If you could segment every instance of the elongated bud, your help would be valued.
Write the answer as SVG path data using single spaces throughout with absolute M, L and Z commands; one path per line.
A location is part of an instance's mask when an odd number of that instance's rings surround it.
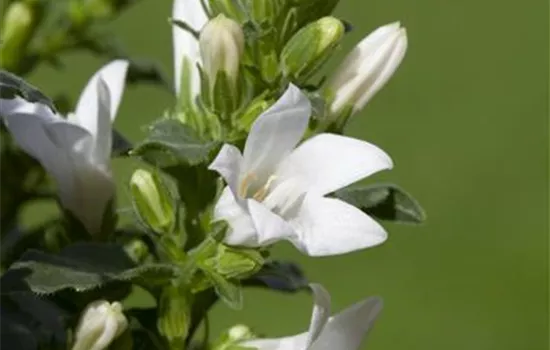
M 75 333 L 75 341 L 72 350 L 99 350 L 106 349 L 113 341 L 116 338 L 124 332 L 128 325 L 128 321 L 122 311 L 122 305 L 118 302 L 110 303 L 104 300 L 98 300 L 88 305 L 82 314 Z
M 336 18 L 332 17 L 325 17 L 311 23 L 297 32 L 285 46 L 282 52 L 282 67 L 285 74 L 295 79 L 305 79 L 316 71 L 330 56 L 334 48 L 340 41 L 344 34 L 345 30 L 344 24 Z
M 16 1 L 11 3 L 7 9 L 4 15 L 2 28 L 0 36 L 0 63 L 3 69 L 13 71 L 17 71 L 17 67 L 24 56 L 26 48 L 32 37 L 35 30 L 39 24 L 42 12 L 43 3 L 39 0 L 28 0 L 26 1 Z
M 166 338 L 174 348 L 183 348 L 183 345 L 187 336 L 190 323 L 190 305 L 187 294 L 183 291 L 174 286 L 168 286 L 163 291 L 160 299 L 159 312 L 159 318 L 157 321 L 157 327 L 160 334 Z
M 215 84 L 219 73 L 224 72 L 233 88 L 236 85 L 240 65 L 240 61 L 244 48 L 244 35 L 239 23 L 220 14 L 205 25 L 200 34 L 199 43 L 202 61 L 204 70 L 210 82 L 212 88 Z
M 407 48 L 407 39 L 406 30 L 400 26 L 400 23 L 396 22 L 379 28 L 362 40 L 351 52 L 329 80 L 326 93 L 330 103 L 330 113 L 333 118 L 337 118 L 344 112 L 353 114 L 362 109 L 371 98 L 383 87 L 393 74 L 403 59 Z
M 212 349 L 215 350 L 230 350 L 247 349 L 249 348 L 239 346 L 239 343 L 248 340 L 255 338 L 255 335 L 248 326 L 241 324 L 237 324 L 229 329 L 222 333 L 218 340 L 214 343 Z
M 173 201 L 169 191 L 159 176 L 149 171 L 142 169 L 138 169 L 133 174 L 130 181 L 130 187 L 133 198 L 134 207 L 143 222 L 154 231 L 158 233 L 171 233 L 176 221 L 176 215 Z

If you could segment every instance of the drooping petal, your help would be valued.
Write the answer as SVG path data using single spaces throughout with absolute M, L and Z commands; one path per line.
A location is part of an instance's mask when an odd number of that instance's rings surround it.
M 311 105 L 307 97 L 302 93 L 298 87 L 290 84 L 286 91 L 276 103 L 258 117 L 252 126 L 245 145 L 244 154 L 243 170 L 247 173 L 254 173 L 259 178 L 270 175 L 278 164 L 283 159 L 291 152 L 301 139 L 308 125 L 309 119 L 311 112 Z
M 246 348 L 250 347 L 254 349 L 263 350 L 305 350 L 308 348 L 306 347 L 308 334 L 309 333 L 305 332 L 300 334 L 292 336 L 280 338 L 262 339 L 256 339 L 243 342 L 238 344 Z
M 274 213 L 263 204 L 249 198 L 247 201 L 249 213 L 256 230 L 258 239 L 258 246 L 265 246 L 276 242 L 282 240 L 296 241 L 297 237 L 295 232 L 291 225 L 278 215 Z
M 321 134 L 307 140 L 299 146 L 286 158 L 277 171 L 276 177 L 283 179 L 295 179 L 304 186 L 306 191 L 324 195 L 349 185 L 379 171 L 392 168 L 393 164 L 391 159 L 386 153 L 376 146 L 361 140 L 333 134 Z
M 91 77 L 79 98 L 75 111 L 75 120 L 82 126 L 89 130 L 95 138 L 98 133 L 99 118 L 103 118 L 108 117 L 112 123 L 114 120 L 124 91 L 126 75 L 129 63 L 125 60 L 114 60 L 101 68 Z M 98 81 L 101 77 L 108 88 L 110 100 L 108 104 L 109 116 L 99 115 L 99 103 L 107 104 L 107 101 L 100 101 L 101 96 L 99 96 L 98 85 Z
M 375 320 L 382 308 L 382 300 L 377 297 L 372 297 L 355 304 L 334 316 L 329 321 L 325 327 L 321 335 L 309 350 L 332 350 L 336 349 L 347 350 L 357 350 L 361 345 L 365 337 L 373 325 Z
M 233 192 L 236 197 L 238 194 L 239 180 L 243 158 L 239 149 L 231 144 L 224 144 L 220 151 L 212 163 L 209 165 L 208 169 L 218 172 L 224 179 Z
M 196 65 L 200 60 L 200 53 L 198 41 L 192 34 L 173 24 L 172 28 L 173 40 L 174 77 L 175 91 L 178 96 L 180 92 L 184 60 L 185 59 L 189 65 L 191 76 L 182 78 L 191 80 L 189 86 L 191 90 L 190 93 L 192 97 L 197 96 L 200 91 L 200 77 Z M 207 21 L 208 17 L 200 0 L 173 0 L 172 18 L 185 22 L 196 31 L 200 31 Z
M 312 313 L 311 321 L 308 333 L 307 348 L 316 341 L 320 335 L 324 332 L 324 328 L 328 321 L 330 316 L 331 302 L 330 294 L 328 292 L 322 285 L 313 283 L 309 285 L 313 292 L 314 296 L 314 307 Z
M 224 240 L 229 245 L 256 247 L 258 246 L 258 238 L 254 224 L 249 214 L 236 200 L 230 188 L 226 187 L 215 206 L 214 213 L 214 220 L 224 220 L 228 222 L 229 228 Z
M 335 198 L 327 198 L 312 194 L 305 197 L 297 217 L 290 222 L 299 235 L 300 243 L 296 247 L 310 256 L 322 256 L 337 255 L 351 252 L 380 244 L 386 240 L 387 234 L 381 225 L 355 207 Z

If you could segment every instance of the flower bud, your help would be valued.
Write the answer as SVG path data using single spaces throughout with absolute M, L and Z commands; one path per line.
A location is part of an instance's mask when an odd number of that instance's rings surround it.
M 228 335 L 228 341 L 234 343 L 250 339 L 254 337 L 254 334 L 248 326 L 242 324 L 238 324 L 230 328 L 227 333 Z
M 190 305 L 188 300 L 189 296 L 183 290 L 171 285 L 164 288 L 160 299 L 159 310 L 159 317 L 157 321 L 157 328 L 160 334 L 166 338 L 175 347 L 183 348 L 177 344 L 183 344 L 188 334 L 191 317 Z
M 344 24 L 336 18 L 332 17 L 325 17 L 307 25 L 296 33 L 285 46 L 281 55 L 283 70 L 286 75 L 297 79 L 306 78 L 315 72 L 330 56 L 334 48 L 340 41 L 344 34 L 345 30 Z
M 122 305 L 118 302 L 110 303 L 104 300 L 98 300 L 88 305 L 82 314 L 75 333 L 75 341 L 72 350 L 100 350 L 105 349 L 110 345 L 112 341 L 124 332 L 128 325 L 128 321 L 122 311 Z
M 134 207 L 143 222 L 154 231 L 158 233 L 170 233 L 174 226 L 176 219 L 175 209 L 169 191 L 160 178 L 160 177 L 144 169 L 138 169 L 133 174 L 130 181 L 130 187 L 133 198 Z
M 32 38 L 34 31 L 39 24 L 43 5 L 41 1 L 15 1 L 10 4 L 5 12 L 0 39 L 0 64 L 5 70 L 15 71 L 21 60 L 24 56 L 26 48 Z
M 400 23 L 396 22 L 379 28 L 362 40 L 349 54 L 329 80 L 326 93 L 330 101 L 330 113 L 332 117 L 336 118 L 346 110 L 353 114 L 362 109 L 371 98 L 383 87 L 393 74 L 404 57 L 407 47 L 407 37 L 405 28 L 400 27 Z
M 200 34 L 199 41 L 200 51 L 204 70 L 210 82 L 210 86 L 213 87 L 220 72 L 224 73 L 235 88 L 239 71 L 240 60 L 244 50 L 244 34 L 239 24 L 233 20 L 226 17 L 222 14 L 220 14 L 205 25 Z

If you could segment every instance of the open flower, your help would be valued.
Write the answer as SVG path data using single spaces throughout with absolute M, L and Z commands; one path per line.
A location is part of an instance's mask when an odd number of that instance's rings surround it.
M 392 161 L 387 154 L 375 146 L 363 141 L 333 134 L 320 134 L 309 139 L 297 146 L 308 125 L 311 109 L 310 100 L 296 87 L 291 84 L 281 98 L 255 121 L 246 142 L 243 155 L 235 146 L 225 144 L 210 167 L 224 177 L 228 185 L 224 190 L 214 210 L 215 219 L 228 221 L 230 228 L 225 238 L 227 244 L 253 247 L 264 246 L 282 239 L 288 240 L 303 252 L 311 256 L 337 255 L 379 244 L 386 239 L 387 234 L 379 224 L 357 208 L 337 199 L 324 196 L 381 170 L 392 168 Z
M 174 77 L 175 91 L 177 96 L 186 96 L 185 102 L 192 106 L 196 98 L 200 94 L 201 88 L 200 76 L 197 64 L 201 64 L 200 50 L 198 38 L 188 31 L 173 24 L 173 45 Z M 172 18 L 186 23 L 194 31 L 199 32 L 208 21 L 208 17 L 201 0 L 173 0 Z
M 245 347 L 251 347 L 263 350 L 357 350 L 368 332 L 372 327 L 376 318 L 382 309 L 382 300 L 377 297 L 371 297 L 357 303 L 330 318 L 330 295 L 320 284 L 310 284 L 314 294 L 314 304 L 309 331 L 295 335 L 281 338 L 248 340 L 239 344 Z
M 41 104 L 28 102 L 20 98 L 0 102 L 0 112 L 8 129 L 20 147 L 30 155 L 39 161 L 42 165 L 56 180 L 62 205 L 71 212 L 82 222 L 89 233 L 96 234 L 100 229 L 107 204 L 114 197 L 115 189 L 110 170 L 110 161 L 112 141 L 112 130 L 111 123 L 114 119 L 123 93 L 128 62 L 124 60 L 115 60 L 100 69 L 89 81 L 79 98 L 75 112 L 69 114 L 67 120 Z
M 402 61 L 407 48 L 407 38 L 406 31 L 398 21 L 378 28 L 362 40 L 349 54 L 329 80 L 328 88 L 329 95 L 333 95 L 333 100 L 330 105 L 330 111 L 335 117 L 347 107 L 352 107 L 352 114 L 361 110 L 372 97 L 386 84 Z

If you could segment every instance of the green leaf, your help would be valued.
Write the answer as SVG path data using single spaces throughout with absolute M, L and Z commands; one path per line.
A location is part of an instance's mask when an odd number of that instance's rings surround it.
M 218 146 L 218 142 L 203 140 L 190 128 L 179 121 L 174 119 L 163 119 L 153 124 L 150 128 L 150 132 L 145 141 L 135 147 L 131 154 L 142 157 L 145 161 L 163 168 L 177 165 L 181 163 L 192 166 L 207 162 L 213 152 Z
M 55 107 L 51 99 L 49 98 L 32 85 L 28 83 L 18 76 L 4 70 L 0 70 L 0 97 L 8 99 L 12 99 L 18 96 L 30 102 L 36 102 L 41 103 L 49 107 L 54 112 L 56 111 Z
M 408 223 L 417 224 L 426 221 L 426 215 L 423 209 L 417 201 L 409 194 L 394 184 L 378 184 L 372 186 L 353 188 L 348 188 L 335 192 L 334 196 L 360 209 L 364 212 L 378 219 L 392 221 L 400 223 Z
M 136 266 L 126 254 L 121 246 L 113 244 L 85 243 L 77 243 L 66 248 L 57 255 L 53 255 L 39 251 L 31 250 L 25 253 L 20 260 L 13 264 L 10 268 L 2 277 L 2 293 L 19 290 L 29 290 L 41 294 L 49 294 L 68 289 L 82 292 L 98 288 L 113 282 L 125 282 L 138 284 L 144 286 L 154 286 L 166 283 L 177 275 L 174 266 L 163 264 L 151 264 Z
M 309 281 L 308 281 L 300 267 L 292 262 L 276 261 L 271 261 L 265 264 L 264 264 L 260 271 L 248 279 L 243 281 L 243 285 L 248 286 L 260 286 L 284 292 L 296 292 L 308 288 Z

